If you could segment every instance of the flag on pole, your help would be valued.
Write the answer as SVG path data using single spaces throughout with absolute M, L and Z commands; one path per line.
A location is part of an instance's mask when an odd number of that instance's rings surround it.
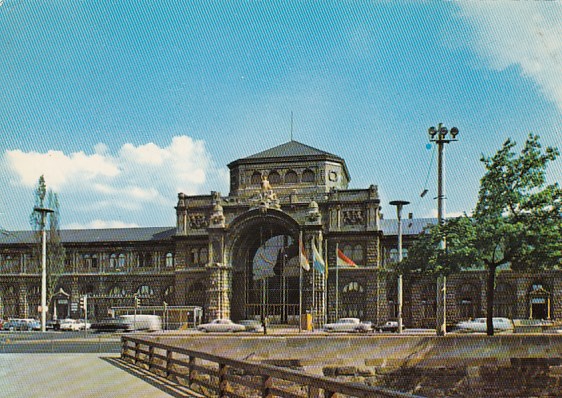
M 325 270 L 325 264 L 317 248 L 313 241 L 312 247 L 313 255 L 313 266 L 316 271 L 322 274 L 324 274 Z
M 343 266 L 347 266 L 356 267 L 357 265 L 350 259 L 338 248 L 337 251 L 337 265 L 338 267 Z
M 300 267 L 305 270 L 308 271 L 310 270 L 310 265 L 308 261 L 308 258 L 305 251 L 302 238 L 300 239 L 299 240 L 299 259 Z

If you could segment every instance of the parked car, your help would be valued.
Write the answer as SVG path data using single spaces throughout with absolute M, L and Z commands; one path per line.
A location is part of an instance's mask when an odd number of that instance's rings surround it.
M 41 330 L 41 325 L 37 320 L 30 318 L 21 319 L 19 318 L 14 318 L 10 319 L 3 324 L 2 330 L 7 331 L 24 331 Z
M 131 326 L 125 331 L 157 331 L 162 330 L 162 321 L 160 316 L 156 315 L 142 314 L 132 315 L 122 315 L 118 318 L 126 324 Z
M 379 332 L 398 332 L 398 321 L 388 321 L 376 327 Z M 402 328 L 405 329 L 404 325 Z
M 135 315 L 124 315 L 114 318 L 107 318 L 91 324 L 91 329 L 100 332 L 117 332 L 146 331 L 157 331 L 162 329 L 162 324 L 161 317 L 156 315 L 140 314 Z
M 59 327 L 61 331 L 76 331 L 83 330 L 85 327 L 85 323 L 75 319 L 62 319 Z
M 249 319 L 247 320 L 242 320 L 238 322 L 239 324 L 244 326 L 246 331 L 251 332 L 256 332 L 263 333 L 264 329 L 264 328 L 261 322 L 257 320 Z
M 246 331 L 246 326 L 232 322 L 230 319 L 216 319 L 209 323 L 201 324 L 196 328 L 200 331 L 207 332 L 235 332 Z
M 46 323 L 46 330 L 60 330 L 60 320 L 56 319 L 58 320 L 48 320 Z
M 463 332 L 487 332 L 487 327 L 486 318 L 475 318 L 474 320 L 462 321 L 457 324 L 454 331 Z M 497 317 L 492 318 L 493 328 L 495 332 L 514 332 L 514 325 L 511 319 L 507 318 Z
M 333 323 L 328 323 L 324 325 L 324 331 L 329 332 L 365 332 L 372 331 L 372 326 L 370 322 L 363 322 L 358 318 L 340 318 L 337 322 Z
M 111 332 L 128 331 L 132 331 L 132 323 L 127 320 L 118 317 L 116 318 L 106 318 L 91 324 L 91 329 L 100 332 Z

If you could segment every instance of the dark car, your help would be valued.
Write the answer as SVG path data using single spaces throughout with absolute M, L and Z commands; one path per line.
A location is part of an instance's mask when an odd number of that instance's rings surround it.
M 97 322 L 92 323 L 91 329 L 100 332 L 116 332 L 123 331 L 121 332 L 130 331 L 134 328 L 133 327 L 132 323 L 126 320 L 119 318 L 107 318 L 101 320 Z
M 383 324 L 376 327 L 379 332 L 398 332 L 398 321 L 388 321 Z M 402 329 L 405 329 L 404 325 Z

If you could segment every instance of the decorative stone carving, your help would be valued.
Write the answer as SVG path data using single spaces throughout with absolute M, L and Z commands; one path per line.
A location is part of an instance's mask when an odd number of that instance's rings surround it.
M 351 210 L 344 210 L 343 213 L 343 221 L 344 225 L 354 225 L 363 224 L 364 220 L 363 210 L 353 209 Z
M 198 229 L 206 228 L 210 225 L 204 214 L 193 214 L 189 216 L 190 223 L 189 224 L 191 228 Z
M 217 202 L 213 207 L 213 211 L 210 217 L 210 227 L 224 227 L 225 225 L 225 219 L 223 211 L 223 207 Z
M 269 208 L 280 209 L 281 207 L 280 202 L 270 183 L 267 178 L 264 174 L 261 181 L 261 187 L 260 191 L 256 200 L 259 202 L 258 206 L 261 211 L 265 213 Z
M 319 207 L 316 201 L 312 200 L 311 201 L 308 207 L 309 209 L 307 217 L 307 222 L 312 223 L 320 223 L 321 221 L 321 214 L 319 211 Z

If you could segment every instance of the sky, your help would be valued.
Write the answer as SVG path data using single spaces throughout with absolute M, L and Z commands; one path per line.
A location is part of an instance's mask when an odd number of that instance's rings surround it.
M 420 218 L 436 216 L 437 172 L 434 146 L 429 144 L 427 129 L 440 123 L 459 129 L 458 141 L 445 146 L 446 215 L 470 214 L 476 203 L 479 182 L 484 172 L 481 156 L 492 156 L 509 137 L 521 145 L 531 132 L 541 136 L 541 144 L 562 147 L 562 1 L 346 1 L 170 0 L 125 2 L 73 0 L 42 1 L 4 0 L 0 2 L 0 227 L 10 230 L 30 229 L 29 216 L 34 204 L 34 190 L 39 177 L 44 174 L 48 187 L 59 195 L 62 228 L 90 228 L 174 226 L 177 194 L 228 193 L 228 163 L 290 141 L 292 112 L 294 140 L 343 157 L 351 174 L 350 189 L 377 185 L 385 218 L 396 217 L 390 200 L 410 200 L 405 210 Z M 562 180 L 562 160 L 558 159 L 547 169 L 549 183 Z

